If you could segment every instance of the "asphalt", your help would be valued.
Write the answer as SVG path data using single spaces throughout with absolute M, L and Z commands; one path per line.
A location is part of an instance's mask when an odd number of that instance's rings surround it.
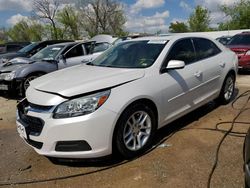
M 15 122 L 15 117 L 16 99 L 9 99 L 5 96 L 0 96 L 0 183 L 0 187 L 33 187 L 37 188 L 56 187 L 109 187 L 113 188 L 120 187 L 160 187 L 168 188 L 183 187 L 200 187 L 202 188 L 207 186 L 208 177 L 214 163 L 217 146 L 225 133 L 214 129 L 216 128 L 216 124 L 226 122 L 232 122 L 245 102 L 246 98 L 239 99 L 235 104 L 235 108 L 232 108 L 231 104 L 219 106 L 212 102 L 163 128 L 157 133 L 153 149 L 146 154 L 138 158 L 131 161 L 125 161 L 113 156 L 104 159 L 96 160 L 66 161 L 55 161 L 39 155 L 31 148 L 25 144 L 21 138 L 17 134 Z M 228 135 L 220 148 L 219 155 L 218 165 L 211 179 L 211 187 L 226 188 L 236 187 L 234 188 L 244 187 L 243 155 L 242 154 L 244 138 L 244 134 Z M 237 76 L 237 89 L 235 94 L 235 98 L 250 88 L 250 74 L 246 74 Z M 235 122 L 233 131 L 245 133 L 248 129 L 249 125 Z M 250 122 L 249 111 L 243 113 L 236 121 Z M 232 123 L 225 123 L 218 126 L 219 129 L 228 130 Z M 250 103 L 246 105 L 250 108 Z

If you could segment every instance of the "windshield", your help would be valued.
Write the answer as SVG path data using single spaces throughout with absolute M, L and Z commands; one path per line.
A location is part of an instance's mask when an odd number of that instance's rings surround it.
M 32 60 L 55 60 L 55 59 L 58 54 L 64 47 L 63 45 L 60 45 L 56 46 L 49 46 L 38 52 L 31 57 Z
M 93 61 L 90 65 L 101 66 L 111 67 L 124 68 L 145 68 L 151 66 L 155 61 L 161 52 L 167 42 L 168 41 L 162 41 L 156 40 L 150 41 L 146 40 L 148 41 L 132 41 L 120 43 L 113 47 L 108 50 L 101 55 Z
M 34 43 L 30 44 L 19 50 L 18 52 L 25 53 L 29 52 L 30 51 L 36 46 L 37 46 L 38 43 Z
M 244 35 L 235 35 L 228 43 L 228 45 L 250 45 L 250 35 L 246 35 L 242 34 Z

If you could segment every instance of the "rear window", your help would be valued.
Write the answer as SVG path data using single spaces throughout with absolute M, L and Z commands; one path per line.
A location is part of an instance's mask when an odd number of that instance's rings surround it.
M 228 45 L 250 45 L 250 35 L 246 35 L 244 34 L 242 35 L 236 35 L 233 37 L 232 38 L 228 43 Z

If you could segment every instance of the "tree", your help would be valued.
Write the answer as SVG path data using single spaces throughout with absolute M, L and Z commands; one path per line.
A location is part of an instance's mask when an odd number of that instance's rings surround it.
M 221 9 L 225 14 L 227 16 L 231 18 L 231 20 L 226 22 L 227 23 L 220 23 L 220 29 L 249 29 L 250 27 L 250 0 L 242 0 L 238 3 L 236 3 L 231 6 L 223 5 L 221 8 Z
M 34 0 L 33 6 L 33 10 L 36 16 L 41 19 L 47 21 L 51 24 L 51 37 L 54 39 L 58 39 L 57 27 L 56 26 L 55 17 L 58 10 L 59 4 L 59 0 Z
M 170 24 L 169 31 L 173 33 L 182 33 L 187 32 L 189 31 L 188 27 L 184 22 L 180 22 L 176 21 L 177 22 L 173 22 Z
M 4 28 L 0 28 L 0 44 L 5 42 L 6 40 L 7 42 L 7 36 L 6 29 Z
M 194 11 L 195 12 L 191 14 L 188 21 L 190 29 L 190 31 L 194 32 L 198 32 L 209 31 L 210 18 L 210 14 L 208 10 L 206 8 L 202 8 L 202 7 L 198 5 L 195 9 Z
M 11 28 L 9 30 L 7 33 L 10 39 L 14 41 L 39 41 L 43 39 L 43 36 L 42 36 L 44 28 L 43 27 L 43 26 L 35 21 L 31 20 L 22 20 L 19 22 Z
M 56 20 L 63 25 L 64 29 L 63 28 L 64 32 L 67 32 L 68 38 L 79 39 L 80 39 L 80 17 L 78 11 L 73 7 L 71 6 L 67 6 L 62 9 L 64 10 L 59 11 L 56 17 Z
M 125 24 L 125 17 L 123 9 L 120 3 L 117 2 L 113 0 L 93 0 L 88 3 L 87 7 L 85 2 L 81 8 L 81 13 L 83 16 L 83 21 L 82 23 L 85 29 L 89 34 L 91 36 L 98 35 L 96 34 L 104 33 L 114 35 L 124 35 L 123 25 Z

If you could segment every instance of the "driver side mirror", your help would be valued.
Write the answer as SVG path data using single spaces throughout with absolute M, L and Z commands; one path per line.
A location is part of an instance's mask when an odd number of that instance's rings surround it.
M 167 65 L 167 66 L 162 69 L 161 72 L 162 73 L 169 71 L 167 70 L 179 69 L 183 69 L 185 66 L 185 62 L 180 60 L 170 60 Z
M 64 54 L 61 54 L 58 59 L 59 63 L 62 63 L 60 62 L 65 63 L 66 63 L 66 58 Z
M 180 60 L 170 60 L 168 63 L 167 67 L 165 68 L 169 70 L 170 69 L 181 69 L 185 67 L 185 62 Z

